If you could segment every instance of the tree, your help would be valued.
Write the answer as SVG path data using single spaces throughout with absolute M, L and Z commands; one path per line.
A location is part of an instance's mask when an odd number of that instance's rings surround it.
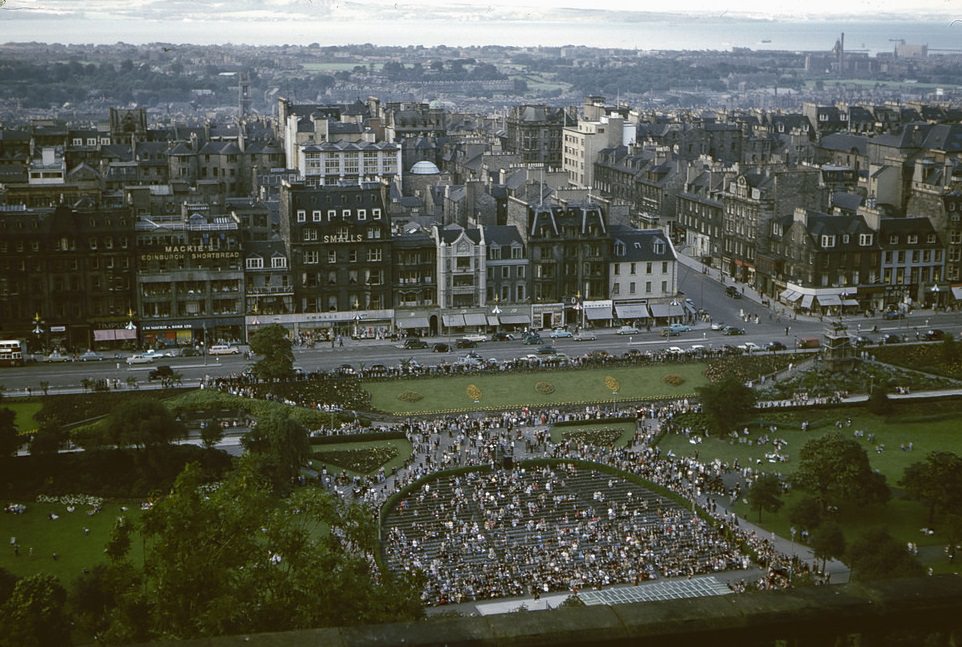
M 946 334 L 943 340 L 942 347 L 942 357 L 944 362 L 951 364 L 959 360 L 962 349 L 960 349 L 959 345 L 951 334 Z
M 30 450 L 31 454 L 40 455 L 56 454 L 61 448 L 67 439 L 67 435 L 56 416 L 50 416 L 44 418 L 32 438 L 30 444 Z
M 129 446 L 150 450 L 169 445 L 173 440 L 186 436 L 186 427 L 161 403 L 156 400 L 143 398 L 124 401 L 113 410 L 107 420 L 106 431 L 108 440 L 119 447 Z
M 758 512 L 758 521 L 761 521 L 763 510 L 768 512 L 775 513 L 782 507 L 783 503 L 781 499 L 782 487 L 780 479 L 776 475 L 769 473 L 763 473 L 757 477 L 747 492 L 747 497 L 750 507 Z
M 846 544 L 844 535 L 839 527 L 836 523 L 830 521 L 820 525 L 811 535 L 809 543 L 815 557 L 822 560 L 822 571 L 824 572 L 827 560 L 842 557 L 845 553 L 845 548 Z
M 260 379 L 273 380 L 289 379 L 293 374 L 293 353 L 291 341 L 288 336 L 288 331 L 282 325 L 274 324 L 257 330 L 250 338 L 250 344 L 251 352 L 263 357 L 255 363 L 253 370 Z
M 710 384 L 697 389 L 701 399 L 703 411 L 708 417 L 713 429 L 718 433 L 725 433 L 730 431 L 747 418 L 754 409 L 756 402 L 756 395 L 754 391 L 735 378 L 729 377 L 715 384 Z
M 209 450 L 213 449 L 224 437 L 224 429 L 220 421 L 215 416 L 203 422 L 201 429 L 201 438 L 205 448 Z
M 962 502 L 962 457 L 950 452 L 937 451 L 929 453 L 925 460 L 911 464 L 905 470 L 899 484 L 905 488 L 908 497 L 928 506 L 928 524 L 932 524 L 937 513 L 957 509 Z
M 883 416 L 889 414 L 892 410 L 892 403 L 888 395 L 887 389 L 883 386 L 877 384 L 870 392 L 866 406 L 869 411 L 876 415 Z
M 15 453 L 19 448 L 22 443 L 20 438 L 18 429 L 15 420 L 16 415 L 13 410 L 3 407 L 0 411 L 0 458 L 8 457 Z
M 839 507 L 846 504 L 865 505 L 886 502 L 891 495 L 884 476 L 872 470 L 865 450 L 856 440 L 844 437 L 837 431 L 810 440 L 800 449 L 798 467 L 792 479 L 797 486 L 812 493 L 824 510 L 829 506 Z
M 23 647 L 71 644 L 70 627 L 69 619 L 65 611 L 66 592 L 53 575 L 37 574 L 18 580 L 8 600 L 0 609 L 0 644 Z
M 805 529 L 812 530 L 818 527 L 822 523 L 823 507 L 815 498 L 807 496 L 800 499 L 788 510 L 788 520 L 795 525 Z
M 242 443 L 246 450 L 252 454 L 260 472 L 272 485 L 276 493 L 285 493 L 290 491 L 294 480 L 309 457 L 310 453 L 310 445 L 307 430 L 284 410 L 272 410 L 257 419 L 257 423 L 242 439 Z
M 885 529 L 879 528 L 867 532 L 850 545 L 848 553 L 851 572 L 850 578 L 854 581 L 864 581 L 923 575 L 924 570 L 920 562 L 906 550 L 905 545 L 891 537 Z

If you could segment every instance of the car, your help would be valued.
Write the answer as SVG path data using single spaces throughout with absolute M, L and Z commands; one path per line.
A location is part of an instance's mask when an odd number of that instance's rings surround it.
M 540 355 L 553 355 L 557 353 L 557 351 L 554 347 L 549 344 L 540 346 L 537 352 Z
M 634 326 L 628 325 L 624 325 L 619 328 L 616 332 L 616 334 L 623 335 L 631 335 L 640 334 L 641 330 Z
M 760 351 L 761 347 L 757 344 L 751 341 L 747 341 L 744 343 L 739 345 L 739 348 L 747 352 L 751 353 Z
M 451 348 L 450 344 L 441 342 L 439 343 L 435 343 L 433 347 L 433 352 L 443 353 L 450 352 Z
M 734 299 L 738 299 L 742 298 L 742 294 L 736 286 L 728 286 L 726 289 L 726 295 Z
M 684 324 L 677 323 L 673 323 L 668 326 L 668 329 L 674 332 L 681 333 L 691 332 L 692 328 L 691 326 Z
M 905 313 L 900 310 L 888 310 L 883 314 L 883 318 L 887 320 L 896 320 L 905 318 Z
M 808 338 L 803 338 L 798 341 L 798 348 L 805 349 L 817 349 L 821 347 L 821 340 L 816 337 L 810 337 Z
M 508 341 L 512 341 L 516 338 L 513 334 L 504 332 L 498 332 L 492 335 L 492 341 L 496 341 L 503 342 Z
M 428 343 L 422 339 L 413 337 L 409 337 L 404 340 L 398 347 L 405 350 L 412 350 L 428 348 Z
M 667 348 L 666 353 L 674 355 L 682 355 L 685 351 L 680 347 L 674 346 L 670 346 L 672 347 Z
M 542 360 L 538 355 L 534 354 L 526 354 L 521 360 L 526 362 L 530 364 L 540 364 Z
M 455 348 L 462 349 L 477 348 L 477 342 L 473 340 L 466 338 L 462 338 L 455 341 Z
M 172 368 L 168 365 L 160 365 L 155 368 L 151 369 L 148 375 L 148 380 L 152 381 L 157 380 L 172 380 L 175 374 Z
M 721 348 L 723 355 L 741 355 L 743 352 L 743 350 L 736 346 L 727 344 Z
M 787 349 L 785 344 L 777 340 L 773 340 L 766 345 L 766 349 L 772 352 L 783 351 Z
M 467 334 L 462 338 L 472 341 L 476 343 L 480 343 L 484 342 L 489 341 L 489 337 L 485 334 L 481 333 L 476 333 L 474 334 Z
M 144 364 L 153 363 L 156 358 L 154 355 L 143 353 L 145 354 L 135 354 L 130 356 L 125 360 L 128 365 Z
M 858 348 L 871 345 L 877 343 L 872 338 L 864 335 L 850 336 L 850 344 L 853 346 Z
M 201 352 L 194 348 L 189 346 L 186 347 L 181 350 L 181 357 L 193 357 L 200 356 Z
M 734 326 L 727 326 L 722 330 L 723 334 L 730 336 L 745 335 L 745 329 Z
M 929 329 L 924 335 L 924 339 L 928 341 L 934 341 L 941 340 L 945 338 L 945 332 L 940 329 Z
M 711 330 L 716 331 L 722 331 L 727 325 L 722 321 L 713 321 L 710 326 Z
M 64 362 L 71 361 L 71 357 L 69 355 L 61 353 L 57 351 L 53 351 L 47 356 L 44 361 L 54 363 Z
M 573 338 L 573 333 L 563 328 L 556 328 L 549 333 L 549 337 L 553 339 L 569 338 Z
M 92 361 L 101 361 L 106 358 L 101 354 L 91 350 L 82 353 L 78 359 L 83 362 Z
M 346 363 L 340 365 L 336 370 L 337 373 L 341 375 L 355 375 L 356 371 L 352 365 Z
M 208 354 L 212 355 L 240 354 L 240 350 L 237 346 L 229 344 L 215 344 L 209 347 Z
M 527 345 L 539 345 L 543 344 L 543 340 L 541 336 L 535 333 L 536 334 L 530 334 L 523 338 L 523 343 Z
M 578 333 L 572 337 L 573 341 L 579 342 L 590 341 L 597 341 L 597 335 L 593 333 L 589 332 L 582 332 L 584 331 Z
M 386 365 L 378 363 L 372 365 L 366 369 L 366 374 L 374 376 L 380 376 L 388 374 L 388 369 Z
M 679 336 L 681 333 L 676 330 L 670 328 L 666 328 L 661 331 L 661 336 L 668 337 Z
M 704 354 L 707 350 L 706 346 L 699 344 L 695 344 L 690 347 L 687 351 L 688 354 L 697 356 Z
M 306 377 L 307 373 L 304 368 L 296 365 L 292 367 L 292 371 L 296 377 L 301 378 Z
M 900 334 L 890 333 L 883 335 L 880 343 L 885 344 L 894 344 L 901 343 L 905 340 Z

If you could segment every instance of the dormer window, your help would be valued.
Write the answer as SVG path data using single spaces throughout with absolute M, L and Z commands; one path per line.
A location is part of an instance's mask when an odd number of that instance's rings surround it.
M 859 239 L 859 245 L 863 247 L 871 246 L 873 243 L 873 234 L 860 234 Z
M 850 235 L 848 234 L 844 234 L 843 237 L 843 244 L 848 244 L 850 241 Z
M 909 234 L 907 238 L 907 243 L 911 245 L 917 244 L 918 242 L 918 235 L 914 234 Z
M 660 239 L 656 239 L 653 244 L 653 250 L 656 255 L 660 255 L 665 253 L 665 242 Z
M 259 256 L 254 256 L 248 258 L 246 262 L 246 266 L 248 270 L 263 269 L 263 258 Z
M 821 235 L 821 248 L 830 248 L 835 246 L 835 235 Z
M 927 245 L 928 244 L 934 244 L 938 241 L 937 240 L 936 234 L 932 233 L 934 234 L 928 234 L 926 238 Z
M 614 251 L 616 256 L 624 256 L 626 252 L 626 249 L 624 245 L 621 241 L 616 241 Z
M 287 267 L 287 258 L 283 256 L 274 256 L 272 259 L 272 268 L 277 269 L 283 269 Z
M 895 245 L 899 243 L 898 235 L 892 234 L 889 238 L 889 244 Z

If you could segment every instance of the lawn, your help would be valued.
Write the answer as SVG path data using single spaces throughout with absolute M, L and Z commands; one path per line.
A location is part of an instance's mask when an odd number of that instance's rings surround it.
M 0 402 L 0 408 L 6 408 L 15 412 L 15 423 L 18 429 L 21 434 L 32 433 L 36 428 L 37 424 L 34 419 L 34 415 L 41 409 L 42 406 L 40 398 L 20 398 L 16 400 L 11 400 L 7 399 Z
M 391 474 L 409 459 L 413 450 L 410 442 L 405 439 L 392 439 L 386 440 L 359 442 L 348 442 L 315 446 L 312 453 L 317 456 L 327 453 L 334 453 L 333 460 L 345 465 L 344 459 L 354 452 L 353 462 L 359 464 L 370 460 L 372 465 L 378 463 L 372 469 L 362 472 L 346 469 L 350 473 L 369 474 L 376 473 L 379 468 L 383 466 L 386 474 Z M 330 473 L 337 474 L 341 472 L 343 468 L 333 462 L 325 462 L 319 458 L 311 460 L 311 466 L 316 469 L 320 469 L 322 465 L 326 465 Z M 385 462 L 378 461 L 377 456 L 394 456 Z
M 540 407 L 553 405 L 660 399 L 691 396 L 697 387 L 708 383 L 703 374 L 706 365 L 698 363 L 652 366 L 543 371 L 524 373 L 482 374 L 366 383 L 365 388 L 372 394 L 372 405 L 377 410 L 401 415 L 517 408 L 525 406 Z M 614 377 L 619 382 L 617 396 L 604 384 L 607 376 Z M 662 381 L 666 375 L 679 375 L 684 381 L 677 386 Z M 469 397 L 466 389 L 473 384 L 480 390 L 480 398 Z M 398 398 L 403 394 L 413 394 L 421 397 Z M 544 388 L 544 384 L 550 385 L 554 389 Z
M 138 504 L 105 503 L 100 513 L 90 516 L 86 514 L 88 507 L 79 506 L 73 513 L 67 512 L 64 504 L 24 502 L 28 510 L 23 514 L 2 513 L 2 536 L 3 548 L 0 552 L 0 566 L 19 576 L 45 572 L 58 577 L 63 585 L 68 587 L 83 569 L 105 561 L 104 549 L 115 521 L 121 514 L 121 505 L 127 505 L 127 516 L 136 523 L 142 514 Z M 142 545 L 135 530 L 131 545 L 131 560 L 138 565 L 142 559 Z M 16 555 L 10 543 L 10 537 L 15 537 L 20 547 L 20 555 Z M 60 515 L 58 520 L 50 520 L 49 513 Z M 52 558 L 54 551 L 59 555 L 57 561 Z M 89 528 L 89 534 L 84 534 L 83 527 Z
M 577 437 L 588 438 L 602 430 L 621 431 L 620 436 L 612 443 L 605 443 L 605 446 L 611 446 L 617 448 L 622 448 L 628 445 L 632 440 L 636 431 L 636 422 L 630 422 L 618 423 L 607 422 L 603 423 L 572 426 L 553 426 L 550 431 L 553 442 L 558 443 L 562 442 L 569 437 Z

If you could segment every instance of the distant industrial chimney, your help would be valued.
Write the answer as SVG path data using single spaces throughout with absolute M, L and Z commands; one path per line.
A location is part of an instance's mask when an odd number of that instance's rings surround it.
M 249 73 L 246 71 L 241 71 L 239 77 L 238 91 L 239 109 L 239 119 L 244 119 L 250 112 L 251 106 L 250 83 Z

